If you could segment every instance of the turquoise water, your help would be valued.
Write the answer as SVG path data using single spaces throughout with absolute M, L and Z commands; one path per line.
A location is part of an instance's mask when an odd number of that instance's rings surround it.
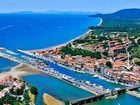
M 138 92 L 140 95 L 140 89 L 138 90 L 135 91 Z
M 10 61 L 10 60 L 3 58 L 0 57 L 0 73 L 3 72 L 9 71 L 12 67 L 17 65 L 18 63 Z
M 111 100 L 112 99 L 109 100 L 105 99 L 95 102 L 88 104 L 86 105 L 140 105 L 140 99 L 127 94 L 124 94 L 120 95 L 117 99 Z
M 70 100 L 68 101 L 73 100 L 75 100 L 81 98 L 92 96 L 94 95 L 90 93 L 78 88 L 66 83 L 62 81 L 51 77 L 44 74 L 37 74 L 35 75 L 30 75 L 22 77 L 24 80 L 33 85 L 36 86 L 39 92 L 39 93 L 37 97 L 36 105 L 42 105 L 42 98 L 41 98 L 43 94 L 43 93 L 47 93 L 53 96 L 58 99 L 62 100 L 63 101 Z

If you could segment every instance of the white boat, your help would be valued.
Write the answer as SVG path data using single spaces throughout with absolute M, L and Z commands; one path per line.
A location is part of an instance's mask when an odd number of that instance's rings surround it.
M 96 74 L 92 77 L 97 78 L 99 76 Z

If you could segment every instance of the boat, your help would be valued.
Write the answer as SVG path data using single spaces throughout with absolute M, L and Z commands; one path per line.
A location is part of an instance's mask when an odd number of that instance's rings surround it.
M 97 78 L 99 76 L 96 74 L 92 76 L 95 78 Z

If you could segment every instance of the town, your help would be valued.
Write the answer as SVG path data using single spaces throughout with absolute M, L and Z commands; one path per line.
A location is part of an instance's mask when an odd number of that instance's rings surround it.
M 9 73 L 10 74 L 2 75 L 4 74 L 0 74 L 1 77 L 0 82 L 0 104 L 3 105 L 21 105 L 19 104 L 26 105 L 24 104 L 28 105 L 32 103 L 31 99 L 30 94 L 35 95 L 37 94 L 37 91 L 35 87 L 28 84 L 24 81 L 20 79 L 13 76 L 13 75 Z
M 135 46 L 139 46 L 140 40 L 140 38 L 135 36 L 130 36 L 126 33 L 122 32 L 118 32 L 102 33 L 99 35 L 95 35 L 94 33 L 94 29 L 90 29 L 90 33 L 88 33 L 88 35 L 83 36 L 71 42 L 64 46 L 60 46 L 52 48 L 47 49 L 30 51 L 30 53 L 34 54 L 34 55 L 43 57 L 49 59 L 62 65 L 71 68 L 72 70 L 76 70 L 78 72 L 88 73 L 92 74 L 96 74 L 104 77 L 115 82 L 118 82 L 123 83 L 127 85 L 132 85 L 139 84 L 140 82 L 140 61 L 138 51 L 135 51 Z

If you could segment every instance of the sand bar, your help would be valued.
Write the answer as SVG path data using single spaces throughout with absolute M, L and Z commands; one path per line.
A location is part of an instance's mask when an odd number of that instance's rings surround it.
M 64 103 L 60 101 L 49 95 L 45 93 L 43 95 L 43 101 L 44 105 L 64 105 Z

